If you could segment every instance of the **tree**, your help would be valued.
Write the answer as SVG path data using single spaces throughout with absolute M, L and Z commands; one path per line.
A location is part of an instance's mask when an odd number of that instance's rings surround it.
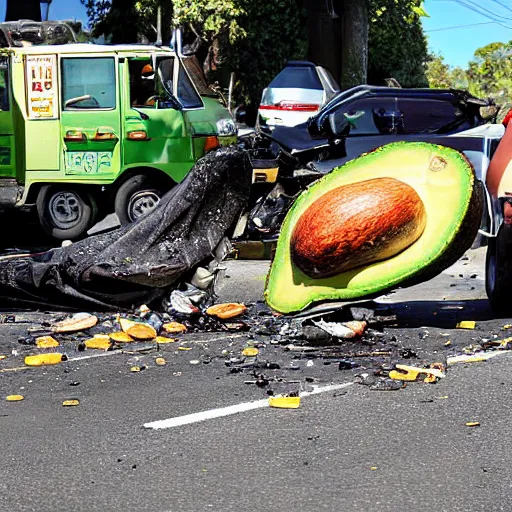
M 368 14 L 369 0 L 328 0 L 324 1 L 312 0 L 305 0 L 305 6 L 308 16 L 307 28 L 308 40 L 308 59 L 328 69 L 344 89 L 366 82 L 367 74 L 368 42 Z
M 492 96 L 496 98 L 503 97 L 509 97 L 512 90 L 512 63 L 510 59 L 510 55 L 512 51 L 512 41 L 507 43 L 492 43 L 476 50 L 474 55 L 474 59 L 469 64 L 467 72 L 470 84 L 470 89 L 472 93 L 478 96 Z
M 468 89 L 468 81 L 466 71 L 459 67 L 453 68 L 444 62 L 444 57 L 439 54 L 437 55 L 430 55 L 427 64 L 426 74 L 429 85 L 432 88 L 443 88 Z
M 41 15 L 40 0 L 7 0 L 5 21 L 16 21 L 22 19 L 30 19 L 36 21 L 41 21 Z
M 236 90 L 239 101 L 255 105 L 259 103 L 262 90 L 289 59 L 304 59 L 306 51 L 305 14 L 303 7 L 303 0 L 281 0 L 277 3 L 266 0 L 174 0 L 174 21 L 176 26 L 190 27 L 195 33 L 200 34 L 206 53 L 206 68 L 212 80 L 218 80 L 226 85 L 229 72 L 234 71 L 236 75 Z
M 403 87 L 418 87 L 427 86 L 425 71 L 428 58 L 427 43 L 422 27 L 420 18 L 427 15 L 422 6 L 422 0 L 371 0 L 369 31 L 368 82 L 374 84 L 383 85 L 386 78 L 395 78 Z
M 102 35 L 108 37 L 112 43 L 136 43 L 138 40 L 138 18 L 135 6 L 137 0 L 81 0 L 86 8 L 89 20 L 93 26 L 93 35 L 97 37 Z

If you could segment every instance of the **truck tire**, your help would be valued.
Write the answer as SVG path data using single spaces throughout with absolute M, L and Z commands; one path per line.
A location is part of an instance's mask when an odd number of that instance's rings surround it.
M 45 232 L 54 238 L 61 240 L 75 240 L 83 237 L 95 220 L 97 212 L 96 202 L 90 193 L 79 188 L 71 188 L 66 186 L 52 185 L 47 185 L 42 187 L 37 198 L 36 204 L 39 220 Z
M 162 188 L 158 186 L 154 180 L 147 176 L 143 175 L 135 175 L 120 186 L 115 197 L 115 211 L 122 225 L 134 222 L 139 218 L 155 208 L 163 194 Z
M 492 310 L 497 317 L 508 317 L 512 316 L 512 303 L 510 295 L 512 288 L 512 226 L 506 225 L 502 225 L 499 230 L 497 237 L 488 239 L 488 245 L 486 257 L 486 291 Z

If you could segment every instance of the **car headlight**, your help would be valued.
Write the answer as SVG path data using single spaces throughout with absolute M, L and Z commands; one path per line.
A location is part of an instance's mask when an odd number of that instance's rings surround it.
M 231 118 L 224 118 L 216 122 L 216 126 L 219 136 L 225 136 L 236 135 L 237 131 L 236 126 L 234 122 Z

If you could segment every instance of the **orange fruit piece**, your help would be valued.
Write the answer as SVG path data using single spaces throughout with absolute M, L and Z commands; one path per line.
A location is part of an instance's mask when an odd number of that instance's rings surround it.
M 170 334 L 174 334 L 187 331 L 187 327 L 183 324 L 178 322 L 168 322 L 170 323 L 163 324 L 162 328 L 166 333 Z
M 135 323 L 125 331 L 130 337 L 135 338 L 141 340 L 153 340 L 157 335 L 156 331 L 151 325 L 142 323 Z
M 233 318 L 239 316 L 245 312 L 247 308 L 244 304 L 236 303 L 224 303 L 212 306 L 206 310 L 206 313 L 211 316 L 214 316 L 221 319 L 228 319 Z

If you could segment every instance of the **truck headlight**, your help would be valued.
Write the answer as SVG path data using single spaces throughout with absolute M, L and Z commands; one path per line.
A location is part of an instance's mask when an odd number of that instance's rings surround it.
M 234 122 L 231 118 L 224 118 L 216 122 L 216 126 L 219 136 L 225 136 L 236 135 L 237 131 L 236 126 Z

